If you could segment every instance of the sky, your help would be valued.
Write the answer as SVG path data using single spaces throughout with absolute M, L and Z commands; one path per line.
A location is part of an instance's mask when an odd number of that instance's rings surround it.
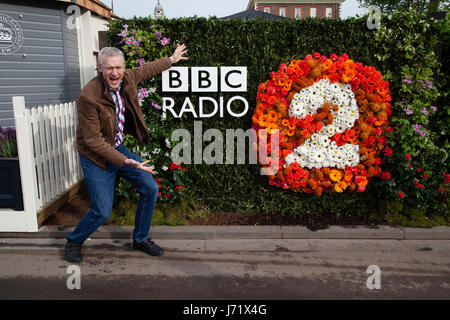
M 161 5 L 163 6 L 164 12 L 167 18 L 191 17 L 196 15 L 200 17 L 207 17 L 212 16 L 223 17 L 243 11 L 247 9 L 248 0 L 164 0 L 160 0 Z M 111 8 L 111 2 L 114 1 L 114 13 L 123 18 L 131 18 L 134 16 L 144 16 L 153 15 L 153 11 L 158 0 L 100 0 Z M 342 3 L 341 18 L 346 18 L 358 14 L 362 15 L 366 9 L 359 8 L 357 0 L 347 0 Z

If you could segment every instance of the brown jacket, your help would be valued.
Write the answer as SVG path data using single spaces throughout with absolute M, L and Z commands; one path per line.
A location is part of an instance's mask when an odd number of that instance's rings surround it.
M 78 114 L 77 139 L 77 149 L 80 154 L 88 158 L 102 168 L 106 168 L 106 163 L 110 162 L 119 167 L 123 165 L 127 157 L 118 151 L 113 147 L 115 136 L 117 132 L 116 117 L 116 106 L 101 74 L 90 81 L 82 90 L 76 102 Z M 149 138 L 146 125 L 144 119 L 138 100 L 137 84 L 169 68 L 171 63 L 169 58 L 163 58 L 143 65 L 132 70 L 125 70 L 122 83 L 121 95 L 125 102 L 125 133 L 131 134 L 137 138 L 142 142 L 149 142 Z

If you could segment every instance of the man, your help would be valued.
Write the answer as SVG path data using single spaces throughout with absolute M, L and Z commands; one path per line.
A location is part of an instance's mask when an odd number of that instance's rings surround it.
M 148 237 L 154 208 L 157 200 L 158 188 L 152 177 L 153 172 L 139 156 L 126 149 L 122 142 L 126 133 L 132 134 L 142 142 L 148 142 L 149 138 L 142 111 L 139 105 L 136 85 L 141 82 L 169 68 L 172 64 L 189 58 L 182 56 L 187 52 L 185 44 L 178 46 L 170 58 L 164 58 L 143 65 L 133 70 L 125 70 L 125 62 L 123 54 L 119 49 L 111 47 L 104 48 L 99 52 L 98 61 L 99 75 L 88 83 L 82 90 L 76 104 L 78 113 L 77 140 L 77 146 L 85 179 L 91 199 L 91 209 L 83 218 L 72 232 L 66 237 L 67 241 L 65 249 L 66 259 L 70 262 L 78 262 L 82 260 L 81 248 L 86 239 L 101 225 L 108 219 L 112 209 L 115 179 L 117 175 L 121 176 L 131 182 L 140 195 L 140 199 L 137 206 L 133 236 L 133 248 L 154 256 L 162 255 L 164 251 Z

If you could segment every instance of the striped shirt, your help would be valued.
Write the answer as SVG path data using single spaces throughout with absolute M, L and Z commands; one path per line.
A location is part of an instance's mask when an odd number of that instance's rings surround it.
M 122 82 L 117 90 L 110 88 L 109 89 L 109 90 L 116 105 L 116 116 L 117 132 L 115 137 L 114 148 L 118 148 L 123 141 L 124 137 L 124 127 L 125 115 L 124 117 L 125 111 L 125 104 L 123 99 L 120 94 L 120 90 L 122 86 Z

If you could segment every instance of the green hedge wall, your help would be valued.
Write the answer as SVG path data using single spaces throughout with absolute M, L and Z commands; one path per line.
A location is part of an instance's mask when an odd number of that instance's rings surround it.
M 189 60 L 177 64 L 177 66 L 248 66 L 248 91 L 241 94 L 249 101 L 250 109 L 246 116 L 237 119 L 230 116 L 200 119 L 203 123 L 203 132 L 209 128 L 219 128 L 223 133 L 227 129 L 250 129 L 258 85 L 268 79 L 271 71 L 278 70 L 279 65 L 315 52 L 327 55 L 347 53 L 352 60 L 376 67 L 390 83 L 393 100 L 398 98 L 404 66 L 429 63 L 430 59 L 434 59 L 433 50 L 437 38 L 432 25 L 425 28 L 419 18 L 409 20 L 403 16 L 384 18 L 381 23 L 391 32 L 388 36 L 380 36 L 379 32 L 366 28 L 366 18 L 354 18 L 345 20 L 308 18 L 300 20 L 271 21 L 262 19 L 248 20 L 223 20 L 216 18 L 191 18 L 154 20 L 149 18 L 138 18 L 111 22 L 108 34 L 109 44 L 122 48 L 119 35 L 125 24 L 129 25 L 128 30 L 161 30 L 163 36 L 187 45 Z M 185 187 L 187 195 L 202 202 L 214 211 L 254 212 L 300 214 L 304 212 L 355 213 L 368 213 L 376 209 L 381 201 L 389 198 L 377 189 L 377 179 L 373 179 L 365 193 L 341 194 L 325 194 L 321 197 L 282 190 L 268 185 L 267 178 L 259 175 L 259 167 L 255 165 L 202 165 L 188 165 L 188 182 Z M 206 94 L 186 93 L 161 93 L 161 77 L 157 76 L 155 81 L 159 96 L 174 96 L 178 110 L 188 96 L 196 107 L 199 97 Z M 169 131 L 182 127 L 192 129 L 194 118 L 186 115 L 181 119 L 171 120 Z M 207 95 L 217 98 L 222 95 L 226 102 L 234 93 L 215 93 Z M 149 53 L 146 57 L 147 62 L 157 58 Z M 143 110 L 151 116 L 156 110 Z M 416 49 L 415 53 L 411 55 L 411 48 Z

